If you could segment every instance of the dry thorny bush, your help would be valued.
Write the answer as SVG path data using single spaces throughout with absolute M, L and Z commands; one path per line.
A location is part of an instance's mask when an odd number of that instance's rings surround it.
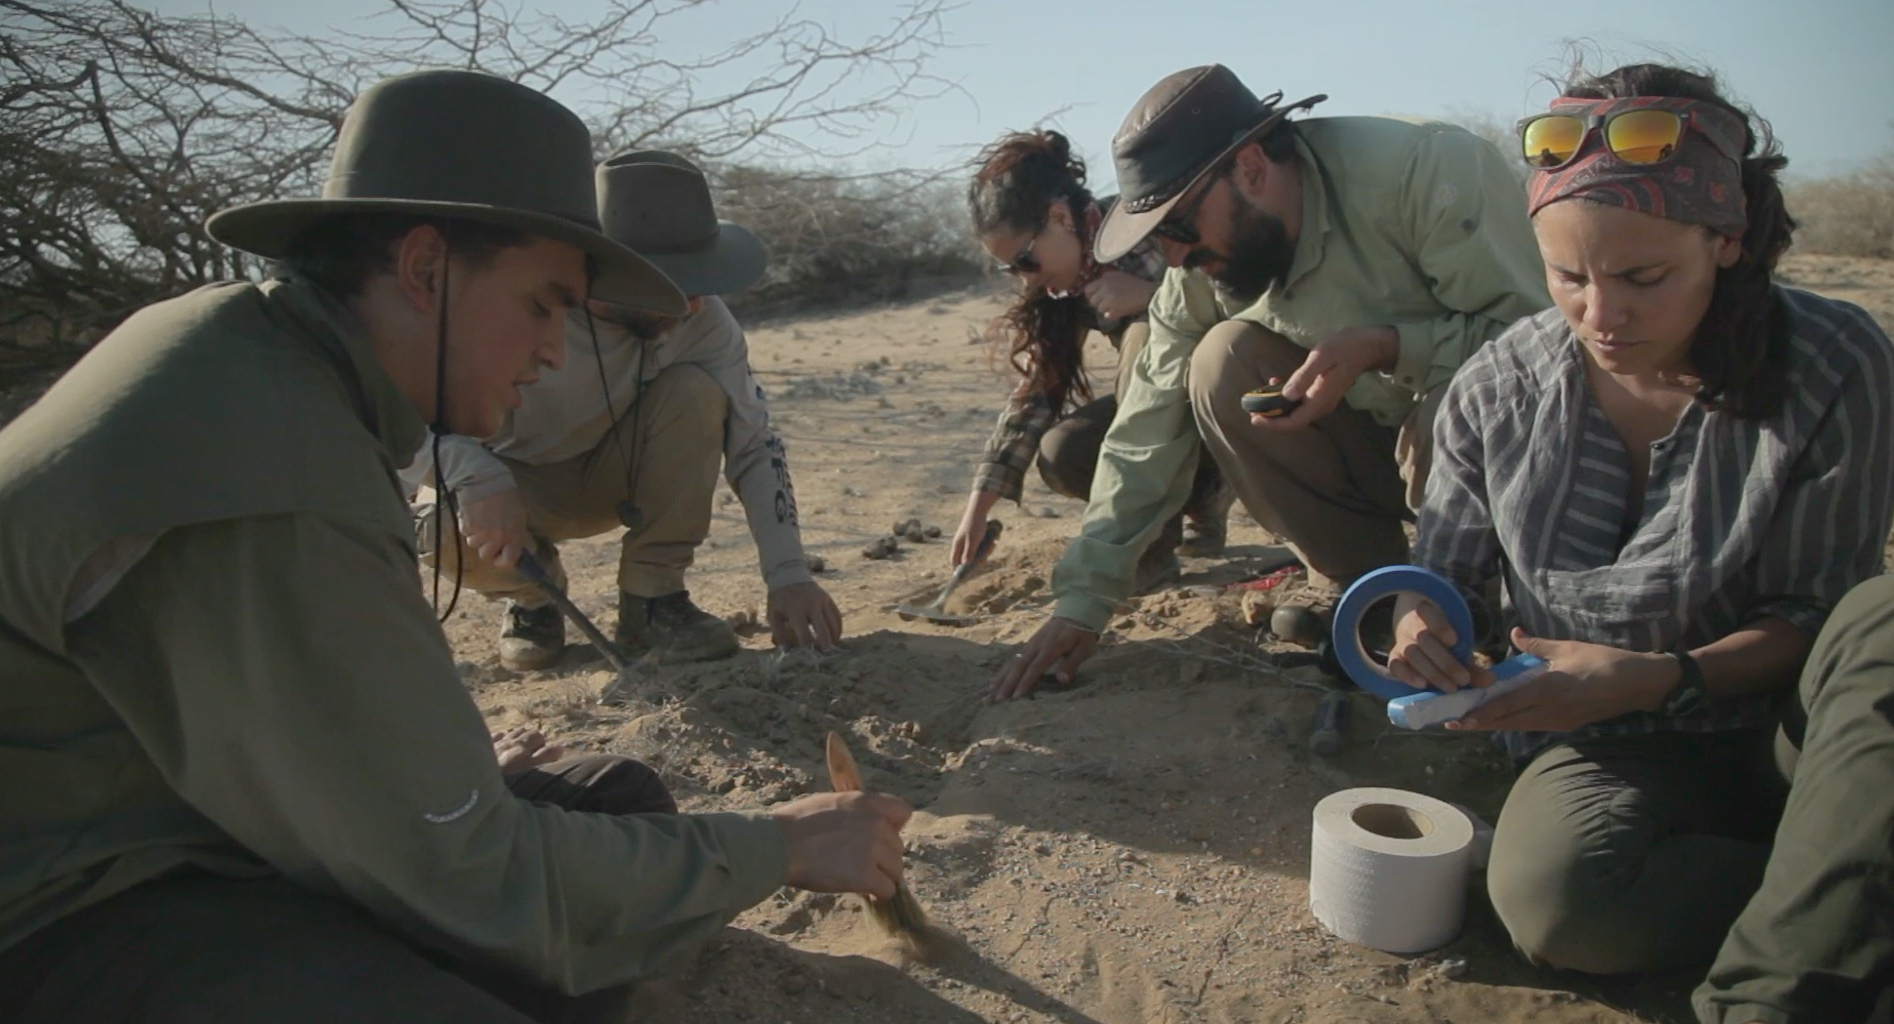
M 898 279 L 890 286 L 867 280 L 867 290 L 896 294 L 908 276 L 973 268 L 963 231 L 928 229 L 940 198 L 925 177 L 897 172 L 859 177 L 764 168 L 835 166 L 886 138 L 916 103 L 952 89 L 929 72 L 953 0 L 912 0 L 841 34 L 792 10 L 767 23 L 730 31 L 704 55 L 682 54 L 663 44 L 682 24 L 719 24 L 716 0 L 611 0 L 580 21 L 487 0 L 388 0 L 381 12 L 319 37 L 262 28 L 224 14 L 160 15 L 121 0 L 0 0 L 0 349 L 26 341 L 89 340 L 141 305 L 205 283 L 259 272 L 253 261 L 213 242 L 202 228 L 207 214 L 238 203 L 318 192 L 344 111 L 360 89 L 382 77 L 420 67 L 461 67 L 491 72 L 549 92 L 580 112 L 593 128 L 601 156 L 625 148 L 682 148 L 711 168 L 730 210 L 757 223 L 778 264 L 765 289 L 832 288 L 832 274 L 865 273 Z

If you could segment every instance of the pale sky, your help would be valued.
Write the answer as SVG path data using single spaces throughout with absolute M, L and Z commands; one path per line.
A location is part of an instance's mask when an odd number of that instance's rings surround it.
M 1509 122 L 1544 105 L 1554 92 L 1543 76 L 1561 71 L 1566 39 L 1588 40 L 1609 64 L 1673 55 L 1716 69 L 1732 93 L 1772 122 L 1798 175 L 1817 176 L 1846 171 L 1894 147 L 1894 0 L 1582 0 L 1560 4 L 1489 0 L 1331 0 L 1297 4 L 1228 0 L 1181 2 L 966 0 L 945 19 L 950 46 L 936 54 L 931 69 L 958 89 L 911 112 L 867 159 L 880 166 L 941 167 L 956 163 L 1005 130 L 1031 126 L 1050 115 L 1094 164 L 1094 185 L 1109 186 L 1108 142 L 1125 113 L 1147 87 L 1171 71 L 1209 62 L 1227 63 L 1256 93 L 1330 94 L 1318 114 L 1396 113 L 1439 116 L 1474 110 Z M 889 21 L 894 4 L 862 0 L 717 0 L 669 24 L 679 54 L 696 55 L 795 10 L 848 36 L 860 36 Z M 316 34 L 380 8 L 379 0 L 216 0 L 218 12 Z M 579 17 L 598 0 L 522 0 L 527 6 Z M 145 0 L 163 12 L 202 11 L 208 0 Z

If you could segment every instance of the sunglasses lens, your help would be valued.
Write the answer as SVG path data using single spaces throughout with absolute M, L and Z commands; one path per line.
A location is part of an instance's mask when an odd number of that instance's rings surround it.
M 1677 113 L 1665 110 L 1637 110 L 1623 113 L 1611 118 L 1606 126 L 1606 141 L 1611 151 L 1626 163 L 1642 165 L 1658 162 L 1670 156 L 1681 137 L 1682 121 Z
M 1527 123 L 1521 134 L 1523 155 L 1529 165 L 1539 168 L 1556 168 L 1572 159 L 1582 144 L 1586 131 L 1586 124 L 1581 118 L 1564 115 L 1549 115 L 1533 119 Z

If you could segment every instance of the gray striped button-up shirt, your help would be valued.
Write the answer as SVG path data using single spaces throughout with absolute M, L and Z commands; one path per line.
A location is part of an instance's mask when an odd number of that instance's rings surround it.
M 1627 523 L 1630 453 L 1590 392 L 1578 341 L 1557 308 L 1523 319 L 1468 360 L 1452 380 L 1436 421 L 1434 461 L 1419 522 L 1414 560 L 1474 590 L 1503 573 L 1508 619 L 1538 637 L 1596 643 L 1642 653 L 1699 648 L 1765 616 L 1786 619 L 1814 637 L 1835 602 L 1858 582 L 1880 572 L 1894 510 L 1894 347 L 1866 312 L 1851 304 L 1779 286 L 1791 324 L 1790 397 L 1775 417 L 1752 421 L 1691 405 L 1669 435 L 1651 445 L 1649 473 L 1636 523 Z M 1689 718 L 1634 713 L 1581 729 L 1577 735 L 1750 728 L 1772 723 L 1771 694 L 1754 694 L 1717 701 Z M 1506 746 L 1522 760 L 1559 738 L 1553 734 L 1509 734 Z

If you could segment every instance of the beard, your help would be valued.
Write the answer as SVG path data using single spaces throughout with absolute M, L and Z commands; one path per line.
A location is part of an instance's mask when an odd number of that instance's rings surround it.
M 1250 203 L 1239 194 L 1233 194 L 1235 208 L 1231 223 L 1230 253 L 1225 254 L 1202 248 L 1194 248 L 1185 259 L 1185 266 L 1200 269 L 1203 263 L 1214 260 L 1221 264 L 1215 271 L 1203 270 L 1220 292 L 1244 305 L 1254 304 L 1274 285 L 1284 282 L 1294 260 L 1296 246 L 1281 219 Z

